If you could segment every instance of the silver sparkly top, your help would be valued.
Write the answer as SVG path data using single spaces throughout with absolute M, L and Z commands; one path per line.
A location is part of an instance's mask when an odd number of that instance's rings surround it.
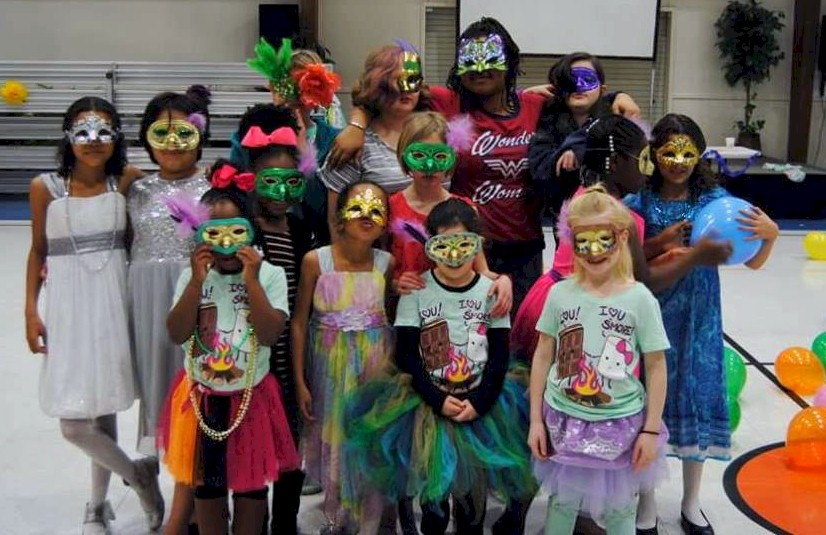
M 131 250 L 131 262 L 156 262 L 188 260 L 194 247 L 194 239 L 190 237 L 183 237 L 178 234 L 175 221 L 171 217 L 163 200 L 184 191 L 190 193 L 193 199 L 198 200 L 211 186 L 200 170 L 196 175 L 190 178 L 178 180 L 163 180 L 157 173 L 135 181 L 131 186 L 127 196 L 127 208 L 133 231 L 133 240 Z

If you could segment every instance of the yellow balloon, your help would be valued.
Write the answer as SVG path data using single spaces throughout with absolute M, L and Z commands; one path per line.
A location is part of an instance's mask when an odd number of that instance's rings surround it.
M 811 232 L 806 235 L 803 242 L 805 251 L 812 260 L 826 260 L 826 232 L 818 231 L 816 232 Z
M 799 412 L 792 420 L 788 426 L 786 444 L 786 457 L 788 465 L 791 469 L 818 470 L 826 468 L 826 407 L 809 407 Z

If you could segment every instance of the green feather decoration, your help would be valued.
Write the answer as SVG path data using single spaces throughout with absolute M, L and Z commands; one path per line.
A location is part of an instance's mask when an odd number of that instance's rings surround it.
M 262 37 L 254 49 L 256 57 L 247 60 L 247 65 L 253 70 L 260 73 L 270 81 L 276 83 L 283 82 L 290 77 L 291 64 L 292 60 L 292 45 L 291 40 L 286 38 L 282 40 L 281 46 L 277 52 L 270 43 L 269 43 Z

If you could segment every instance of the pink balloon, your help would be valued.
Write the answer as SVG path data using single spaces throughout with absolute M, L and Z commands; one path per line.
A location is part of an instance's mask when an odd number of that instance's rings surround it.
M 822 386 L 817 392 L 814 397 L 813 405 L 817 407 L 826 407 L 826 386 Z

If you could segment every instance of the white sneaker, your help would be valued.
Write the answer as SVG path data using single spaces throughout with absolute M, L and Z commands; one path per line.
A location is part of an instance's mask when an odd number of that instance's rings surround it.
M 115 519 L 114 513 L 108 500 L 93 508 L 90 503 L 86 504 L 84 519 L 82 530 L 82 535 L 111 535 L 110 525 L 111 521 Z

